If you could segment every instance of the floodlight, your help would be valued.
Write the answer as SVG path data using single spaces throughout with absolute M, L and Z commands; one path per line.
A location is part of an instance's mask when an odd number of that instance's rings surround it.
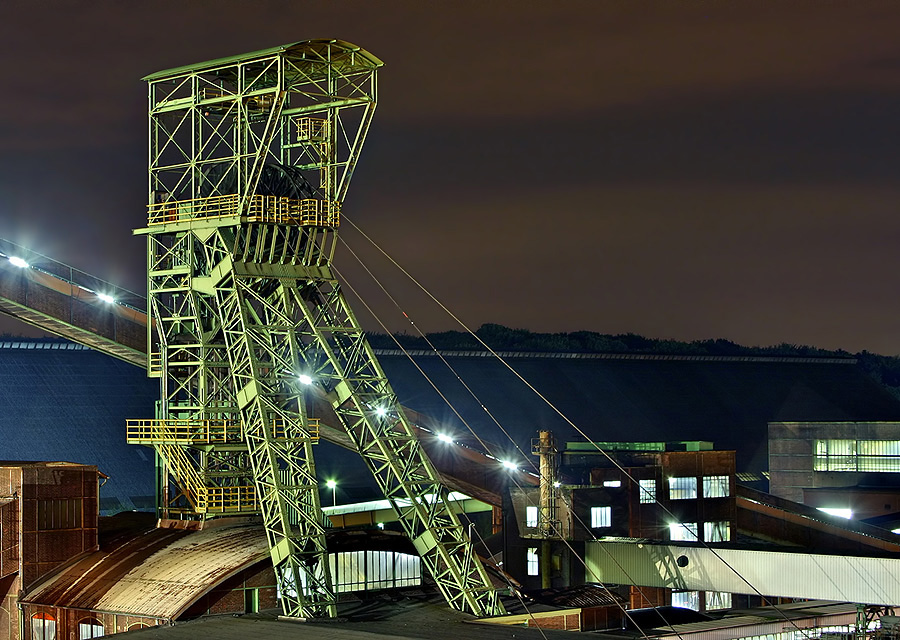
M 517 465 L 513 462 L 509 461 L 502 461 L 502 466 L 509 470 L 515 470 L 517 469 Z
M 376 414 L 383 417 L 387 414 L 387 410 L 383 407 L 378 407 L 376 410 Z
M 437 438 L 441 441 L 447 443 L 452 443 L 453 439 L 448 435 L 443 433 L 439 433 L 438 435 L 437 433 Z
M 108 303 L 114 303 L 117 301 L 113 297 L 107 294 L 101 293 L 96 293 L 97 297 L 102 301 Z
M 301 384 L 308 385 L 312 384 L 313 380 L 309 375 L 303 374 L 298 375 L 298 379 Z
M 14 266 L 21 268 L 26 268 L 30 266 L 28 262 L 23 259 L 16 256 L 12 256 L 8 258 L 10 263 Z
M 830 515 L 843 518 L 850 519 L 852 518 L 852 510 L 844 508 L 835 508 L 817 507 L 818 510 Z

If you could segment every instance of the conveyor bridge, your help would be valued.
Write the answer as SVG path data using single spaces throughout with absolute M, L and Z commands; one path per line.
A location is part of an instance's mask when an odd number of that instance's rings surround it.
M 147 356 L 147 329 L 146 298 L 0 237 L 0 312 L 51 333 L 146 369 L 153 375 L 155 371 L 154 359 Z M 176 445 L 196 445 L 240 440 L 240 426 L 237 422 L 136 420 L 128 422 L 128 443 L 152 446 L 162 440 L 173 446 L 172 455 L 177 456 Z M 461 447 L 457 456 L 431 456 L 448 487 L 497 507 L 501 505 L 502 476 L 488 471 L 497 461 L 474 449 Z M 196 485 L 192 497 L 202 512 L 210 514 L 244 512 L 258 508 L 252 486 L 235 487 L 240 490 L 229 494 L 205 491 L 201 480 L 195 477 Z M 353 444 L 342 429 L 336 427 L 339 423 L 327 401 L 322 397 L 316 404 L 316 413 L 324 418 L 313 422 L 319 438 L 354 451 Z M 444 446 L 434 435 L 428 417 L 406 408 L 406 412 L 427 451 Z M 537 486 L 536 475 L 520 472 L 518 482 Z

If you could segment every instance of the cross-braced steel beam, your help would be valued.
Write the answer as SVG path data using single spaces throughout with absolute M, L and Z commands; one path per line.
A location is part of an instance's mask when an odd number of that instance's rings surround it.
M 501 606 L 463 528 L 449 504 L 447 491 L 416 439 L 377 360 L 330 270 L 342 204 L 376 105 L 376 72 L 382 63 L 372 55 L 343 41 L 315 40 L 161 72 L 147 77 L 150 89 L 150 149 L 148 226 L 136 232 L 148 236 L 150 373 L 161 378 L 162 398 L 158 421 L 128 426 L 130 441 L 153 444 L 167 467 L 160 504 L 166 517 L 207 517 L 229 513 L 258 513 L 262 515 L 285 614 L 306 617 L 335 615 L 335 595 L 329 574 L 312 445 L 318 440 L 318 423 L 307 415 L 307 395 L 299 376 L 309 374 L 331 402 L 341 424 L 378 482 L 450 606 L 479 615 L 499 613 Z

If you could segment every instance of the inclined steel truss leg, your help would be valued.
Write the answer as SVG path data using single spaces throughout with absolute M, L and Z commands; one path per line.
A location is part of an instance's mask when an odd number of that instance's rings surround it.
M 335 616 L 335 597 L 328 568 L 326 542 L 305 407 L 296 387 L 295 365 L 298 356 L 292 326 L 281 298 L 261 295 L 258 290 L 267 286 L 266 280 L 243 280 L 233 276 L 217 292 L 219 313 L 225 336 L 231 370 L 258 496 L 285 615 L 300 617 Z
M 401 523 L 450 606 L 479 616 L 502 614 L 503 609 L 482 564 L 475 555 L 470 541 L 448 501 L 448 492 L 417 440 L 364 334 L 335 280 L 310 280 L 298 287 L 285 285 L 285 295 L 296 309 L 298 339 L 305 345 L 304 360 L 329 393 L 336 413 L 385 495 L 397 513 Z

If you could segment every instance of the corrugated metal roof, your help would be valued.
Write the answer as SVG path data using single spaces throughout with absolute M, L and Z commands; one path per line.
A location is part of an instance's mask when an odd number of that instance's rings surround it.
M 587 584 L 568 587 L 526 591 L 525 594 L 536 602 L 566 608 L 576 608 L 627 605 L 627 600 L 602 585 L 594 584 Z
M 150 529 L 119 539 L 112 549 L 103 549 L 88 556 L 40 585 L 24 598 L 26 602 L 45 605 L 175 619 L 198 598 L 224 580 L 250 565 L 269 557 L 264 531 L 258 524 L 241 523 L 224 525 L 195 532 L 171 529 Z

